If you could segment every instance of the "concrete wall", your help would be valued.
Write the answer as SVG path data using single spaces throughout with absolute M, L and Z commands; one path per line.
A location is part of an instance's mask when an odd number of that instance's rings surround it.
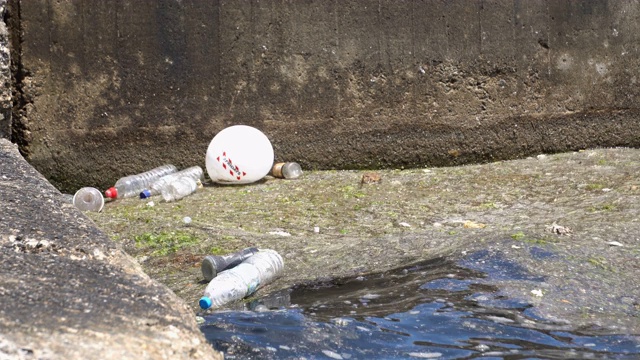
M 0 139 L 11 139 L 11 119 L 12 105 L 11 82 L 11 71 L 10 67 L 11 63 L 9 43 L 9 34 L 6 23 L 0 20 Z M 7 0 L 0 0 L 0 17 L 4 18 L 6 14 L 6 10 Z
M 70 190 L 85 185 L 108 186 L 120 176 L 169 162 L 179 166 L 204 165 L 204 153 L 212 137 L 227 125 L 244 124 L 258 127 L 271 138 L 278 159 L 298 161 L 307 168 L 356 168 L 443 165 L 520 157 L 530 154 L 598 146 L 639 146 L 640 12 L 639 0 L 445 0 L 386 1 L 336 0 L 310 1 L 294 0 L 264 1 L 128 0 L 114 1 L 72 0 L 11 0 L 12 28 L 17 94 L 13 120 L 13 137 L 30 163 L 62 189 Z

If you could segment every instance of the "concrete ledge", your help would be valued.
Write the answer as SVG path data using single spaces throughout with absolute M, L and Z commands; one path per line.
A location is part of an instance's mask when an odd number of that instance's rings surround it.
M 20 156 L 17 147 L 4 139 L 0 139 L 0 258 L 0 295 L 2 299 L 0 310 L 0 358 L 95 359 L 209 359 L 222 358 L 206 342 L 195 322 L 195 316 L 173 292 L 149 278 L 137 264 L 87 218 L 70 204 L 65 203 L 61 194 Z

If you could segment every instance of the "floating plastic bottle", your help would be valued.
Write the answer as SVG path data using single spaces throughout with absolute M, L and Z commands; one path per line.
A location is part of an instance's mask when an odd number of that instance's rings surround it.
M 293 162 L 280 162 L 282 163 L 277 163 L 273 166 L 271 171 L 271 175 L 278 178 L 291 179 L 295 179 L 300 177 L 303 173 L 301 166 L 297 163 Z
M 177 168 L 173 165 L 170 164 L 161 166 L 140 174 L 126 176 L 118 180 L 114 186 L 105 191 L 105 196 L 112 199 L 119 198 L 126 198 L 136 196 L 138 196 L 140 192 L 149 186 L 154 181 L 166 175 L 177 172 Z
M 259 251 L 256 247 L 250 247 L 232 254 L 222 256 L 216 255 L 210 255 L 205 257 L 202 262 L 201 267 L 202 274 L 205 280 L 208 281 L 212 280 L 219 272 L 236 266 Z
M 255 292 L 256 290 L 275 279 L 284 268 L 283 258 L 276 251 L 267 249 L 263 249 L 251 256 L 235 267 L 221 272 L 209 282 L 204 292 L 204 296 L 200 299 L 199 304 L 202 309 L 207 309 L 211 307 L 219 307 L 223 305 L 243 298 Z
M 161 193 L 164 200 L 168 202 L 175 201 L 183 198 L 195 192 L 199 185 L 200 181 L 188 176 L 184 176 L 172 181 L 166 186 L 162 188 Z
M 185 176 L 190 177 L 196 180 L 204 181 L 204 174 L 203 169 L 199 166 L 193 166 L 168 175 L 163 176 L 152 183 L 148 188 L 143 190 L 139 195 L 142 200 L 151 196 L 157 195 L 162 193 L 162 189 L 168 186 L 172 181 L 176 180 L 181 177 Z
M 77 191 L 73 197 L 72 203 L 80 210 L 83 211 L 90 211 L 99 212 L 103 209 L 104 205 L 104 199 L 101 192 L 97 189 L 92 187 L 83 187 Z

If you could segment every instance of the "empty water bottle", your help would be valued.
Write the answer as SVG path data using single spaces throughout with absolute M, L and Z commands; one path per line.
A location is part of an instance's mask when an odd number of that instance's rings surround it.
M 104 205 L 104 199 L 101 192 L 97 189 L 92 187 L 83 187 L 77 191 L 73 197 L 72 203 L 80 210 L 83 211 L 91 211 L 100 212 Z
M 250 247 L 232 254 L 222 256 L 216 255 L 210 255 L 205 257 L 202 262 L 201 267 L 202 274 L 205 280 L 209 281 L 215 277 L 220 272 L 226 269 L 236 266 L 249 257 L 258 252 L 258 249 L 254 247 Z
M 276 163 L 272 168 L 271 175 L 278 178 L 293 179 L 299 178 L 303 174 L 301 167 L 298 163 L 292 162 L 283 162 L 281 163 Z
M 199 166 L 193 166 L 168 175 L 163 176 L 152 183 L 148 188 L 143 190 L 139 195 L 141 199 L 144 199 L 156 195 L 161 194 L 163 188 L 167 187 L 172 181 L 176 180 L 181 177 L 185 176 L 190 177 L 196 180 L 204 181 L 204 174 L 203 169 Z
M 154 181 L 166 175 L 177 172 L 177 168 L 173 165 L 170 164 L 161 166 L 140 174 L 126 176 L 118 180 L 114 186 L 105 191 L 105 196 L 112 199 L 119 198 L 124 198 L 138 196 L 141 191 L 149 186 Z
M 200 181 L 192 178 L 188 176 L 184 176 L 170 182 L 167 186 L 162 188 L 161 193 L 164 200 L 168 202 L 175 201 L 183 198 L 195 192 L 199 185 Z
M 204 296 L 200 299 L 199 304 L 202 309 L 207 309 L 211 307 L 218 307 L 236 300 L 239 300 L 253 293 L 258 289 L 276 278 L 283 269 L 284 265 L 282 258 L 275 250 L 263 249 L 251 256 L 235 267 L 221 272 L 209 282 L 204 292 Z

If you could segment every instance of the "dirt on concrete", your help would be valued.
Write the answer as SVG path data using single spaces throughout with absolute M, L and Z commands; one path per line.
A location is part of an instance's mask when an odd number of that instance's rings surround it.
M 101 213 L 86 213 L 97 225 L 139 261 L 150 276 L 165 284 L 197 311 L 197 303 L 206 285 L 200 272 L 200 261 L 206 254 L 224 254 L 252 246 L 274 249 L 285 258 L 285 271 L 279 279 L 259 292 L 263 294 L 295 285 L 338 277 L 384 271 L 422 260 L 440 257 L 480 264 L 490 257 L 499 256 L 517 264 L 543 281 L 515 280 L 511 276 L 495 282 L 507 296 L 529 299 L 540 316 L 582 327 L 598 327 L 604 331 L 640 333 L 640 208 L 640 149 L 615 148 L 587 150 L 477 165 L 450 167 L 375 171 L 307 171 L 300 180 L 288 180 L 269 178 L 249 186 L 222 186 L 208 183 L 196 193 L 177 202 L 167 203 L 160 198 L 119 200 L 107 204 Z

